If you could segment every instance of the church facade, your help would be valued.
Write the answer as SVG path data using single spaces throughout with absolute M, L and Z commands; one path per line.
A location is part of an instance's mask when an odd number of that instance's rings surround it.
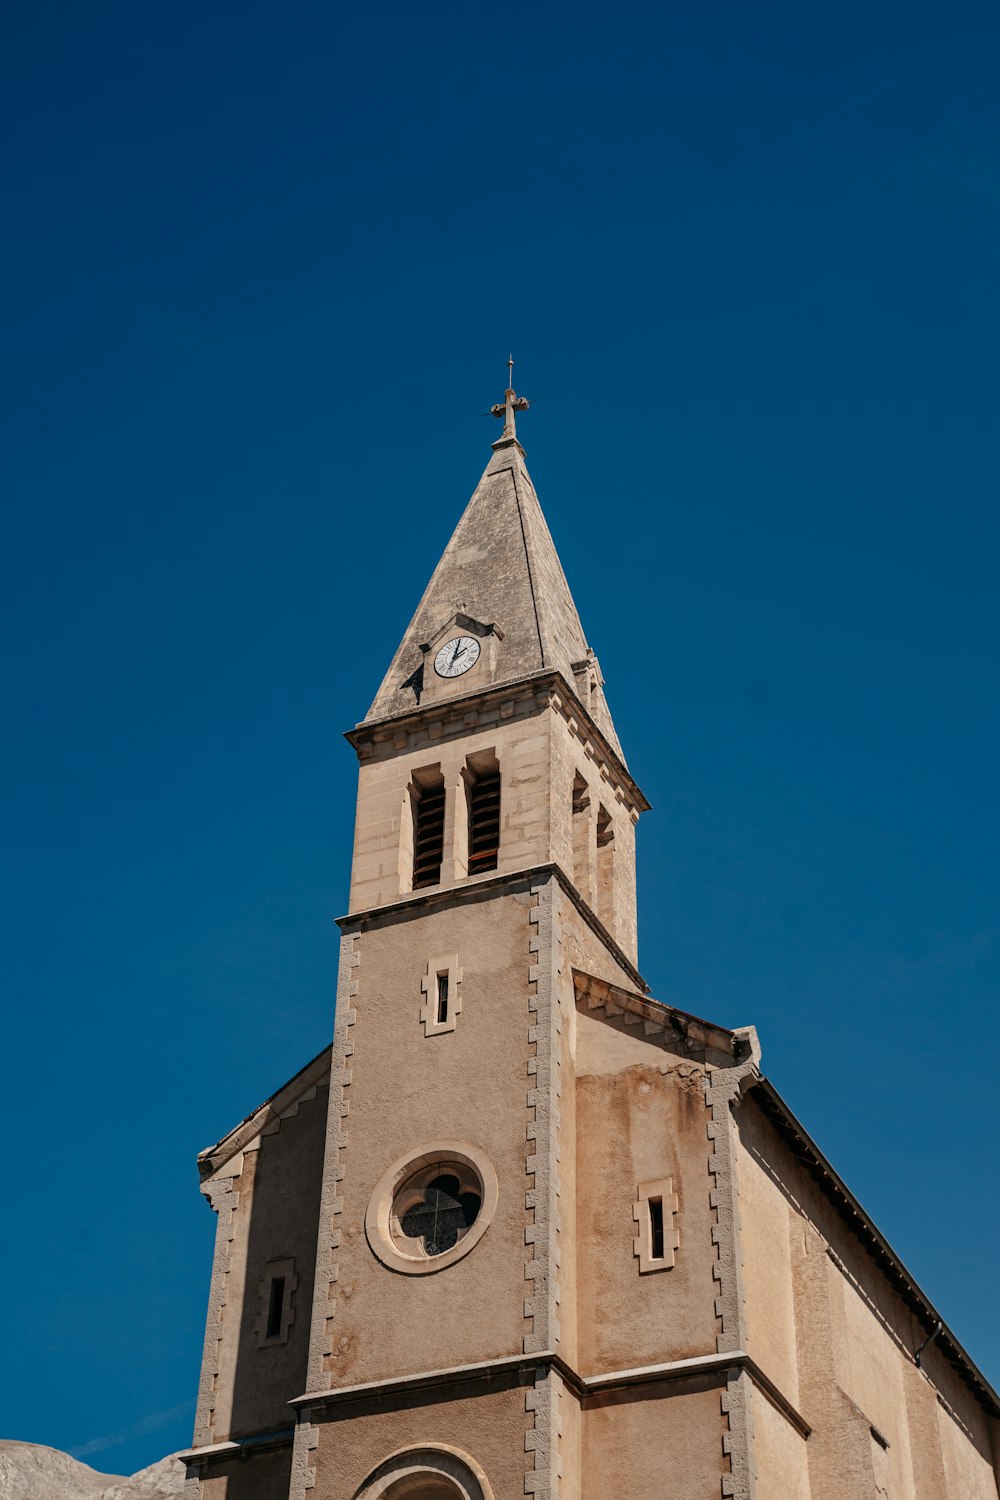
M 654 1000 L 636 967 L 635 826 L 648 805 L 628 770 L 591 652 L 525 465 L 514 418 L 526 404 L 507 390 L 502 434 L 365 719 L 348 736 L 360 761 L 356 830 L 332 1044 L 199 1160 L 203 1189 L 219 1217 L 193 1448 L 185 1455 L 190 1493 L 212 1500 L 602 1500 L 617 1494 L 644 1500 L 998 1500 L 1000 1404 L 996 1395 L 764 1075 L 754 1029 L 729 1030 Z

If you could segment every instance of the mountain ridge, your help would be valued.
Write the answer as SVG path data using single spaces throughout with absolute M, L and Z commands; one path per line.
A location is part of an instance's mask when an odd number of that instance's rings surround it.
M 183 1493 L 185 1478 L 184 1466 L 173 1456 L 169 1455 L 130 1476 L 101 1473 L 65 1452 L 42 1445 L 10 1440 L 0 1440 L 0 1500 L 172 1500 Z

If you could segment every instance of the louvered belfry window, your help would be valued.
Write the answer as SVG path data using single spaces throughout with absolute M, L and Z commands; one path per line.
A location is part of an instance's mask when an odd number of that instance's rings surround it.
M 413 889 L 440 883 L 444 840 L 445 790 L 443 779 L 435 783 L 421 786 L 414 800 L 414 850 Z
M 500 812 L 501 780 L 499 770 L 480 772 L 468 787 L 469 823 L 469 845 L 468 872 L 470 876 L 497 869 L 500 833 Z

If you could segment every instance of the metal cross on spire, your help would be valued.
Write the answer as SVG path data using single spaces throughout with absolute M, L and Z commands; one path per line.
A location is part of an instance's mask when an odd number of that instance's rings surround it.
M 509 381 L 504 402 L 493 405 L 490 410 L 493 415 L 504 420 L 504 427 L 501 441 L 506 440 L 516 440 L 515 412 L 526 411 L 529 407 L 529 401 L 523 397 L 518 397 L 513 389 L 513 367 L 515 362 L 511 353 L 508 358 Z

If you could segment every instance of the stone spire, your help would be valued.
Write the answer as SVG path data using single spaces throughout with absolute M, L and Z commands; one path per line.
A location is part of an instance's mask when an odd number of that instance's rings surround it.
M 604 697 L 598 664 L 587 644 L 580 619 L 525 463 L 525 456 L 515 432 L 515 413 L 526 411 L 529 403 L 509 386 L 503 402 L 491 410 L 505 421 L 502 435 L 493 445 L 493 454 L 436 568 L 364 722 L 372 722 L 412 711 L 417 703 L 415 686 L 425 659 L 421 648 L 458 613 L 497 627 L 503 636 L 492 684 L 517 680 L 546 669 L 560 672 L 620 758 L 624 759 Z

